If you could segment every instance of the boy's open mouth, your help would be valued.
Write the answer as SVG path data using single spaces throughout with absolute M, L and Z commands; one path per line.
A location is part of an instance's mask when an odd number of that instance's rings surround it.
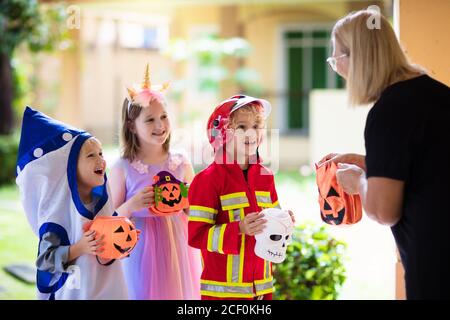
M 94 170 L 94 172 L 95 174 L 103 176 L 104 172 L 102 168 L 98 168 Z

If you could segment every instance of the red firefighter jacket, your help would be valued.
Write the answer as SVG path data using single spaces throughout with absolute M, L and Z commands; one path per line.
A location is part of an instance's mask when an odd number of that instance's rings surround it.
M 247 214 L 260 211 L 265 208 L 279 207 L 273 176 L 269 169 L 258 163 L 249 166 L 246 180 L 243 172 L 238 164 L 219 164 L 215 162 L 195 176 L 189 190 L 189 198 L 190 208 L 188 230 L 190 246 L 201 249 L 203 266 L 201 281 L 201 294 L 204 296 L 234 298 L 250 298 L 273 292 L 272 264 L 254 254 L 255 237 L 239 233 L 239 222 Z

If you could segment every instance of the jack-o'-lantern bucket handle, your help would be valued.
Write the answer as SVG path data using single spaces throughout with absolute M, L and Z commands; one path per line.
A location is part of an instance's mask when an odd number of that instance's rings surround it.
M 112 264 L 116 259 L 112 259 L 106 263 L 102 263 L 99 259 L 100 258 L 96 255 L 97 262 L 101 265 L 106 266 L 108 266 Z

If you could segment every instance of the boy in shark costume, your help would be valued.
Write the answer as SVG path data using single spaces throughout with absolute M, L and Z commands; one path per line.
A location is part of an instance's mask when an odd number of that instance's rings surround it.
M 39 299 L 127 299 L 128 295 L 120 260 L 108 265 L 101 265 L 95 254 L 95 250 L 100 249 L 102 243 L 91 233 L 83 231 L 97 215 L 115 215 L 111 201 L 108 196 L 109 191 L 104 170 L 105 162 L 101 159 L 101 167 L 95 169 L 95 172 L 87 172 L 78 159 L 84 143 L 97 146 L 101 158 L 101 150 L 97 141 L 88 133 L 52 119 L 42 113 L 27 107 L 24 113 L 18 159 L 16 183 L 19 187 L 23 206 L 33 231 L 39 238 L 39 245 L 37 263 L 37 283 Z M 96 181 L 101 181 L 98 187 L 92 190 L 92 203 L 86 204 L 80 195 L 82 177 L 89 176 Z M 80 242 L 86 249 L 90 244 L 91 252 L 80 250 Z M 76 257 L 70 261 L 69 257 Z M 87 161 L 93 161 L 86 157 Z

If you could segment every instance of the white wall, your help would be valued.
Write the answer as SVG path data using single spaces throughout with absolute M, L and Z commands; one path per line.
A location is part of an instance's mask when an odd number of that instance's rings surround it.
M 309 143 L 310 149 L 310 164 L 318 161 L 327 154 L 334 152 L 339 153 L 343 152 L 348 153 L 358 153 L 365 154 L 364 141 L 364 127 L 369 107 L 358 107 L 352 108 L 348 106 L 347 99 L 347 95 L 345 90 L 313 90 L 310 95 L 310 139 Z
M 357 224 L 346 228 L 329 226 L 327 228 L 335 238 L 344 240 L 348 245 L 345 266 L 347 270 L 347 279 L 341 292 L 339 299 L 395 299 L 395 273 L 396 255 L 394 239 L 389 228 L 382 226 L 371 220 L 364 214 L 362 220 Z M 347 103 L 347 95 L 345 90 L 314 90 L 310 96 L 310 160 L 312 164 L 320 159 L 325 155 L 332 152 L 348 152 L 365 154 L 364 141 L 364 127 L 369 107 L 362 107 L 350 108 Z M 303 212 L 314 212 L 318 211 L 315 198 L 314 204 L 316 211 L 312 211 L 312 204 L 309 210 L 306 203 Z M 315 214 L 312 218 L 319 222 L 319 215 Z M 300 215 L 298 221 L 309 218 Z M 305 202 L 314 196 L 305 196 Z
M 281 169 L 299 169 L 300 166 L 309 163 L 309 140 L 307 137 L 297 136 L 290 136 L 280 135 L 279 140 L 279 163 Z

